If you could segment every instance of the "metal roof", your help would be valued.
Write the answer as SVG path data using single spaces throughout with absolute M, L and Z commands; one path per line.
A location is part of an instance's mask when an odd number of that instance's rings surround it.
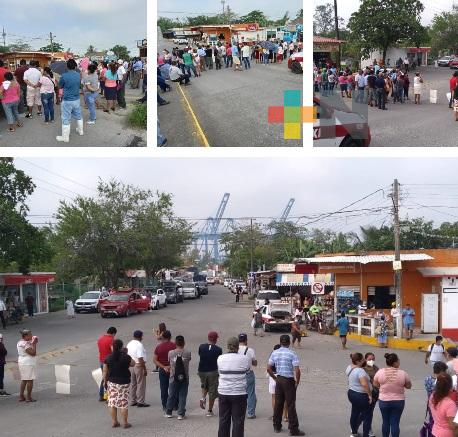
M 424 276 L 427 277 L 433 277 L 454 276 L 458 276 L 458 267 L 424 267 L 416 269 Z
M 345 43 L 345 41 L 332 38 L 323 37 L 319 36 L 313 36 L 313 42 L 318 44 L 322 43 L 325 44 L 333 43 L 337 43 L 342 44 L 340 43 Z
M 301 258 L 296 260 L 296 262 L 319 263 L 356 263 L 365 264 L 374 263 L 393 262 L 395 259 L 394 254 L 390 255 L 383 255 L 347 256 L 332 256 L 309 258 Z M 401 254 L 401 261 L 425 261 L 435 259 L 428 254 L 422 253 L 410 253 L 408 254 Z

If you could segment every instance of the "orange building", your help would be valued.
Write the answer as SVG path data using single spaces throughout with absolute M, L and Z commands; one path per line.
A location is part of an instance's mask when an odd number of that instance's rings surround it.
M 424 332 L 442 332 L 444 336 L 458 339 L 458 249 L 434 249 L 428 250 L 401 251 L 402 273 L 401 294 L 403 307 L 409 302 L 416 313 L 415 324 L 421 327 Z M 340 311 L 340 306 L 344 301 L 356 306 L 360 301 L 366 301 L 368 306 L 373 306 L 377 309 L 390 309 L 392 304 L 396 299 L 394 284 L 394 255 L 392 251 L 370 252 L 362 254 L 350 253 L 322 255 L 316 257 L 296 260 L 296 271 L 299 272 L 304 264 L 317 264 L 319 273 L 333 273 L 335 277 L 336 310 Z M 434 327 L 427 329 L 426 325 Z
M 0 57 L 9 68 L 13 70 L 17 67 L 22 59 L 26 60 L 29 65 L 30 61 L 38 61 L 41 67 L 48 66 L 54 61 L 61 61 L 69 59 L 74 56 L 70 53 L 64 52 L 57 52 L 51 53 L 47 52 L 27 51 L 20 52 L 14 52 L 0 53 Z

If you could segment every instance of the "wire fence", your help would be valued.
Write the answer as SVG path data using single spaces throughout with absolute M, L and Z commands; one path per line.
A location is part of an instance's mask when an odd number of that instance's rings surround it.
M 49 307 L 49 311 L 53 312 L 65 309 L 65 301 L 69 299 L 75 302 L 80 296 L 89 291 L 96 291 L 101 289 L 100 285 L 93 283 L 74 283 L 56 282 L 48 285 Z

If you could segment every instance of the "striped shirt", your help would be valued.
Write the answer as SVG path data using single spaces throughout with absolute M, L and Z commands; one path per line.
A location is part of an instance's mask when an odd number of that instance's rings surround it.
M 222 395 L 230 395 L 234 396 L 239 395 L 246 395 L 247 393 L 246 375 L 251 367 L 250 356 L 246 355 L 241 355 L 237 353 L 225 353 L 227 354 L 220 355 L 217 360 L 219 376 L 219 380 L 218 393 Z
M 273 352 L 270 357 L 268 362 L 270 366 L 275 366 L 277 376 L 278 375 L 287 378 L 294 378 L 294 367 L 299 367 L 299 359 L 296 353 L 290 349 L 283 346 Z

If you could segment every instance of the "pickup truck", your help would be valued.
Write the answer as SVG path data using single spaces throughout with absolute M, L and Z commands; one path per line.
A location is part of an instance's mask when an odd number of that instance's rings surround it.
M 272 303 L 271 304 L 263 306 L 261 311 L 262 317 L 263 330 L 266 332 L 276 330 L 284 330 L 290 332 L 293 319 L 291 312 L 291 303 Z

